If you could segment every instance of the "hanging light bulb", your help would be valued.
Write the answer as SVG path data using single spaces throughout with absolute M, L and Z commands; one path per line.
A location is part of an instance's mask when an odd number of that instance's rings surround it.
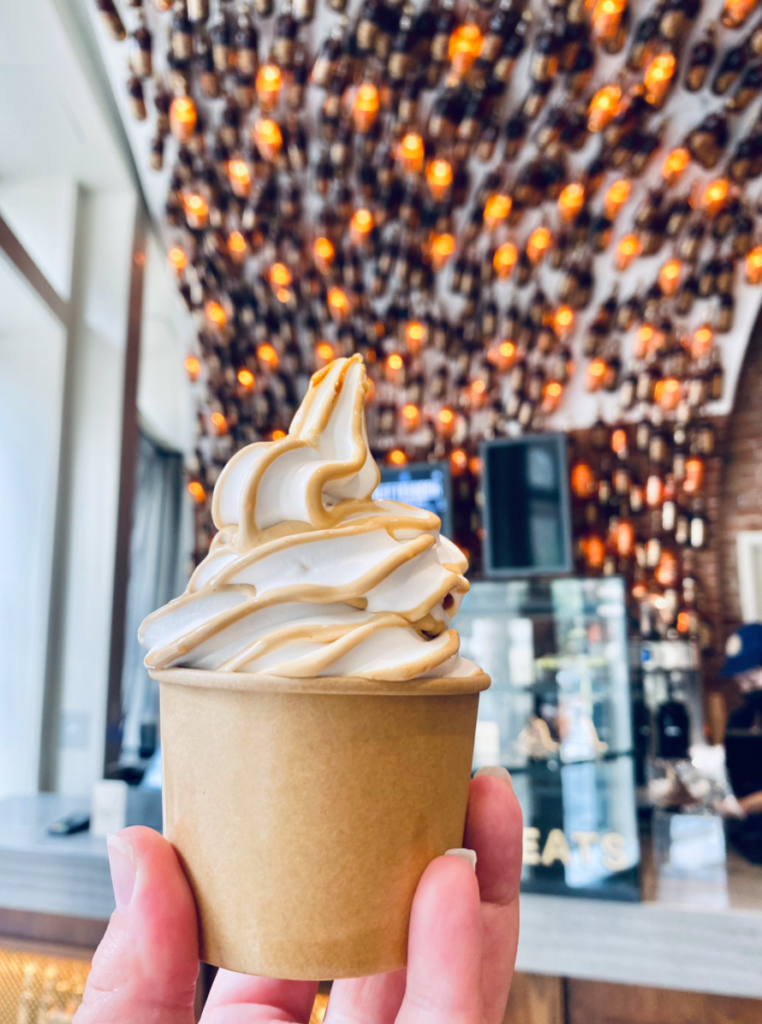
M 189 354 L 185 359 L 184 364 L 187 373 L 191 382 L 195 382 L 199 377 L 201 369 L 201 364 L 199 359 L 193 354 Z
M 243 262 L 247 256 L 248 246 L 245 237 L 239 230 L 234 230 L 229 233 L 227 241 L 227 246 L 228 252 L 232 260 L 237 263 Z
M 493 258 L 493 265 L 498 278 L 502 280 L 509 277 L 517 261 L 518 257 L 516 246 L 511 242 L 505 242 L 497 248 Z
M 452 166 L 448 160 L 437 158 L 429 162 L 426 172 L 426 178 L 429 189 L 434 200 L 438 202 L 442 201 L 448 193 L 452 184 L 453 176 Z
M 277 64 L 267 63 L 260 67 L 256 76 L 256 90 L 260 105 L 263 111 L 268 112 L 272 111 L 277 105 L 282 85 L 282 73 Z
M 224 308 L 216 301 L 210 300 L 206 302 L 204 309 L 206 318 L 210 326 L 220 330 L 226 326 L 227 318 Z
M 215 430 L 218 435 L 223 435 L 227 433 L 228 427 L 226 417 L 219 411 L 213 411 L 210 416 L 210 420 Z
M 725 0 L 721 16 L 721 20 L 723 25 L 728 28 L 737 28 L 744 24 L 744 23 L 757 5 L 757 0 Z
M 401 415 L 404 427 L 408 431 L 413 431 L 417 429 L 421 421 L 421 413 L 419 407 L 413 403 L 406 403 L 401 410 Z
M 553 329 L 556 335 L 560 340 L 564 340 L 571 332 L 574 326 L 574 311 L 569 305 L 562 305 L 555 310 L 552 319 L 552 323 Z
M 662 164 L 661 171 L 661 175 L 666 184 L 671 186 L 677 183 L 688 167 L 690 162 L 690 154 L 688 149 L 684 147 L 679 147 L 672 150 L 665 158 Z
M 687 459 L 685 466 L 685 478 L 683 483 L 683 487 L 686 492 L 690 494 L 698 492 L 701 488 L 703 484 L 704 474 L 704 460 L 697 456 Z
M 271 370 L 276 370 L 279 365 L 279 357 L 275 348 L 270 343 L 263 343 L 258 346 L 256 354 L 259 361 L 267 368 Z
M 484 222 L 487 229 L 491 231 L 506 219 L 510 214 L 512 207 L 512 200 L 510 196 L 501 193 L 497 193 L 490 196 L 485 204 L 484 213 Z
M 187 222 L 189 227 L 194 230 L 202 230 L 208 225 L 209 211 L 209 207 L 207 202 L 201 194 L 197 193 L 192 193 L 183 195 L 183 204 Z
M 446 264 L 454 252 L 455 248 L 455 239 L 453 235 L 447 232 L 442 233 L 432 234 L 430 242 L 430 253 L 432 265 L 435 271 L 441 270 Z
M 455 424 L 455 415 L 452 409 L 448 407 L 444 407 L 440 409 L 435 422 L 437 432 L 442 436 L 449 437 L 454 430 Z
M 676 68 L 676 58 L 671 52 L 665 52 L 655 56 L 647 67 L 644 77 L 644 84 L 646 92 L 646 99 L 649 104 L 658 108 L 662 105 L 669 91 Z
M 593 97 L 588 108 L 588 127 L 591 132 L 601 132 L 616 115 L 621 97 L 621 87 L 615 83 L 602 87 Z
M 276 442 L 284 439 L 287 435 L 285 431 L 281 429 L 274 429 L 270 435 L 270 439 Z
M 613 40 L 617 34 L 626 5 L 626 0 L 597 0 L 593 8 L 591 19 L 594 38 L 600 42 Z
M 254 126 L 253 133 L 254 141 L 263 159 L 272 162 L 277 158 L 281 150 L 283 142 L 282 133 L 278 123 L 268 117 L 257 121 Z
M 583 550 L 588 566 L 594 569 L 600 569 L 603 565 L 605 559 L 606 549 L 603 539 L 598 534 L 591 534 L 586 539 Z
M 633 550 L 635 539 L 635 533 L 633 524 L 629 520 L 621 519 L 617 524 L 615 532 L 615 542 L 618 554 L 624 558 L 629 557 Z
M 193 100 L 187 96 L 177 96 L 172 101 L 169 114 L 170 118 L 170 129 L 174 137 L 181 143 L 186 143 L 191 138 L 195 131 L 197 123 L 197 112 Z
M 251 189 L 251 175 L 246 161 L 240 158 L 234 158 L 227 161 L 226 168 L 233 193 L 239 198 L 245 198 L 249 196 Z
M 677 378 L 669 377 L 658 381 L 655 388 L 654 396 L 656 403 L 660 405 L 665 411 L 674 411 L 680 401 L 682 388 L 680 382 Z
M 709 325 L 705 324 L 696 329 L 691 340 L 691 355 L 693 359 L 700 360 L 706 357 L 709 353 L 711 349 L 713 341 L 713 333 L 712 329 Z
M 502 341 L 491 349 L 489 357 L 499 371 L 504 372 L 512 368 L 516 361 L 517 355 L 517 345 L 511 340 L 507 339 Z
M 187 486 L 188 491 L 196 503 L 200 505 L 204 503 L 206 499 L 206 491 L 202 484 L 197 480 L 190 480 Z
M 626 269 L 630 264 L 640 253 L 642 249 L 641 244 L 636 234 L 627 234 L 619 242 L 616 249 L 615 258 L 615 263 L 617 270 L 622 271 Z
M 583 500 L 591 497 L 595 491 L 595 475 L 592 468 L 589 464 L 582 462 L 578 462 L 572 467 L 571 474 L 571 486 L 573 494 L 579 499 Z
M 272 287 L 276 289 L 279 288 L 288 288 L 292 283 L 292 273 L 286 264 L 282 262 L 276 262 L 271 267 L 269 271 L 269 279 Z
M 725 205 L 728 199 L 729 183 L 726 178 L 717 178 L 708 184 L 704 190 L 701 197 L 701 206 L 705 213 L 710 217 L 716 216 Z
M 540 262 L 548 251 L 552 240 L 551 234 L 547 227 L 540 226 L 532 232 L 527 243 L 526 253 L 531 263 L 535 264 Z
M 351 308 L 351 304 L 348 296 L 344 290 L 335 286 L 329 289 L 327 297 L 327 303 L 330 314 L 336 321 L 342 321 L 348 314 Z
M 329 239 L 321 236 L 316 239 L 313 246 L 313 254 L 316 266 L 319 272 L 325 275 L 329 272 L 335 257 L 335 248 Z
M 450 36 L 448 48 L 448 55 L 454 71 L 459 75 L 465 75 L 481 52 L 483 37 L 478 25 L 473 22 L 467 22 L 454 29 Z
M 762 246 L 757 246 L 747 253 L 745 261 L 745 275 L 748 283 L 754 285 L 759 284 L 762 279 Z
M 405 330 L 405 343 L 408 351 L 412 354 L 417 354 L 421 349 L 426 341 L 427 331 L 425 325 L 421 322 L 417 320 L 412 320 L 407 323 Z
M 663 294 L 668 297 L 674 295 L 677 290 L 682 269 L 680 261 L 676 259 L 669 259 L 662 267 L 659 273 L 658 278 L 659 286 Z
M 596 358 L 589 363 L 587 371 L 586 384 L 587 391 L 594 392 L 599 390 L 603 383 L 606 372 L 606 362 L 600 358 Z
M 361 133 L 367 133 L 373 126 L 376 120 L 380 105 L 378 89 L 374 84 L 366 82 L 360 85 L 355 96 L 352 108 L 352 115 L 356 130 Z
M 468 456 L 465 450 L 461 448 L 454 448 L 450 454 L 450 467 L 453 476 L 459 476 L 468 469 L 469 461 Z
M 328 341 L 320 341 L 316 346 L 315 351 L 316 363 L 319 368 L 333 361 L 336 356 L 333 346 Z
M 374 220 L 372 212 L 366 208 L 361 208 L 355 211 L 350 221 L 350 239 L 355 246 L 361 247 L 365 245 L 369 239 L 374 225 Z
M 548 414 L 555 412 L 559 406 L 563 395 L 563 387 L 561 383 L 557 381 L 548 381 L 543 388 L 542 411 Z
M 631 183 L 626 179 L 619 179 L 610 185 L 604 196 L 604 216 L 613 222 L 622 207 L 629 199 L 631 192 Z
M 387 456 L 387 460 L 389 464 L 398 468 L 406 465 L 408 461 L 407 457 L 402 449 L 396 448 L 390 451 Z
M 170 248 L 168 252 L 168 261 L 179 277 L 183 273 L 187 266 L 187 256 L 184 250 L 179 246 L 175 245 Z
M 245 389 L 250 390 L 254 387 L 255 380 L 254 374 L 246 367 L 242 367 L 237 374 L 238 383 Z
M 617 428 L 612 432 L 611 441 L 611 448 L 614 453 L 621 457 L 626 457 L 628 445 L 627 431 L 622 428 Z
M 403 357 L 398 353 L 391 353 L 386 360 L 384 369 L 386 378 L 392 383 L 401 383 L 404 375 L 405 363 Z
M 585 188 L 581 183 L 573 182 L 564 187 L 561 192 L 558 199 L 558 206 L 561 218 L 564 223 L 568 223 L 574 220 L 578 215 L 584 205 L 585 195 Z
M 420 135 L 414 132 L 409 132 L 402 138 L 398 152 L 399 160 L 405 173 L 416 174 L 422 170 L 424 158 L 424 145 L 423 140 Z

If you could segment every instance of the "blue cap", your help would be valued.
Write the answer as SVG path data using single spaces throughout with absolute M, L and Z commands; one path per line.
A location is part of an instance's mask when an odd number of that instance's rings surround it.
M 741 627 L 728 638 L 725 648 L 725 660 L 720 675 L 724 677 L 734 676 L 750 669 L 762 666 L 762 623 L 747 623 Z

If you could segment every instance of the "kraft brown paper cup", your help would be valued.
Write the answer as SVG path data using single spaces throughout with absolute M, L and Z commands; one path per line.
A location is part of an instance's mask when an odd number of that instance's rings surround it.
M 349 678 L 286 679 L 269 675 L 170 669 L 151 673 L 160 682 L 164 788 L 164 833 L 178 852 L 195 896 L 200 920 L 201 957 L 204 961 L 235 971 L 289 979 L 320 980 L 385 972 L 405 966 L 409 914 L 416 885 L 430 860 L 462 844 L 479 692 L 490 685 L 488 676 L 385 683 Z

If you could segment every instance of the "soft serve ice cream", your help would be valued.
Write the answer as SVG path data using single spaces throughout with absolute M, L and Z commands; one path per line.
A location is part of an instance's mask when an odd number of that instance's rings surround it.
M 459 634 L 448 626 L 469 586 L 463 574 L 468 564 L 459 549 L 440 534 L 438 516 L 401 503 L 371 499 L 380 476 L 368 445 L 364 411 L 367 382 L 361 358 L 337 359 L 316 374 L 285 438 L 253 444 L 237 452 L 221 473 L 213 495 L 212 515 L 218 531 L 208 555 L 195 571 L 184 594 L 146 619 L 139 634 L 150 670 L 180 667 L 229 672 L 254 672 L 293 678 L 336 676 L 396 681 L 425 677 L 471 676 L 480 672 L 475 664 L 459 656 Z

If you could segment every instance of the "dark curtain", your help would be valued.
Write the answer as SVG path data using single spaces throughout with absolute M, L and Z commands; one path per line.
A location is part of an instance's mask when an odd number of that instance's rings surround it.
M 149 676 L 143 664 L 145 652 L 138 643 L 137 634 L 141 622 L 148 614 L 176 596 L 183 588 L 181 520 L 183 476 L 183 463 L 181 454 L 162 447 L 141 430 L 139 437 L 137 477 L 130 555 L 130 574 L 128 586 L 124 661 L 122 676 L 122 761 L 131 761 L 141 752 L 148 753 L 158 728 L 158 686 Z

